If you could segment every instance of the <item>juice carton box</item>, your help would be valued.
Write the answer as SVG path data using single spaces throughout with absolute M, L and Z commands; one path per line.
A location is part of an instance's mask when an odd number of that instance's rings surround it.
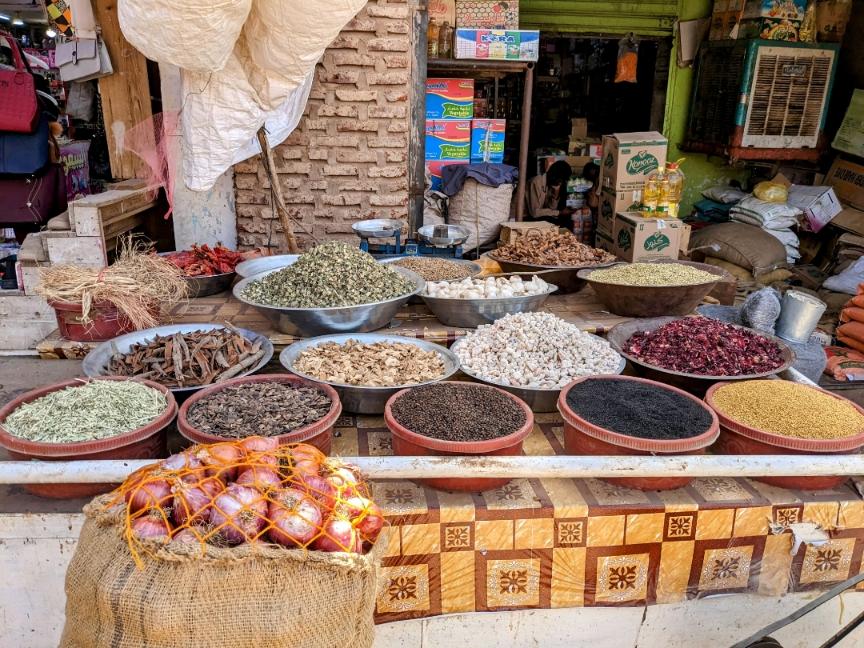
M 469 160 L 471 147 L 471 120 L 426 120 L 426 145 L 425 159 L 429 161 L 450 160 Z
M 618 133 L 603 136 L 603 148 L 600 175 L 600 186 L 604 190 L 616 193 L 627 191 L 641 190 L 649 174 L 661 166 L 665 166 L 668 142 L 659 132 L 637 132 L 635 133 Z
M 493 163 L 503 163 L 505 139 L 506 120 L 500 119 L 472 119 L 471 124 L 471 148 L 470 159 L 472 163 L 488 162 Z
M 426 85 L 426 119 L 469 119 L 473 117 L 474 95 L 474 79 L 428 78 Z
M 456 37 L 455 58 L 460 59 L 485 59 L 531 61 L 537 61 L 539 57 L 539 31 L 524 30 L 464 29 L 460 28 L 456 30 Z
M 468 164 L 469 160 L 440 160 L 438 161 L 427 161 L 426 166 L 431 182 L 431 189 L 435 191 L 441 191 L 443 184 L 443 169 L 445 166 L 461 164 Z

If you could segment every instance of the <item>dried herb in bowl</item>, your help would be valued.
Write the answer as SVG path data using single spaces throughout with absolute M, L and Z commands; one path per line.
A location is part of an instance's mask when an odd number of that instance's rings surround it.
M 632 335 L 624 346 L 624 352 L 650 365 L 678 372 L 708 376 L 744 376 L 770 372 L 783 366 L 784 360 L 781 348 L 772 340 L 753 331 L 704 317 L 686 317 L 666 324 L 652 331 L 638 332 Z
M 109 438 L 141 428 L 162 415 L 167 407 L 167 401 L 163 393 L 146 385 L 132 381 L 95 380 L 49 393 L 13 410 L 2 424 L 6 430 L 14 436 L 34 442 L 49 443 L 75 443 Z
M 227 438 L 242 438 L 256 435 L 270 437 L 283 435 L 320 420 L 329 412 L 332 404 L 331 399 L 319 389 L 309 386 L 297 386 L 273 381 L 239 384 L 226 387 L 201 398 L 189 410 L 187 416 L 188 423 L 201 432 Z
M 327 242 L 304 254 L 292 265 L 270 274 L 260 280 L 251 282 L 244 290 L 243 297 L 255 303 L 286 308 L 312 308 L 347 307 L 392 299 L 412 292 L 415 288 L 414 283 L 387 265 L 379 263 L 369 254 L 341 242 Z

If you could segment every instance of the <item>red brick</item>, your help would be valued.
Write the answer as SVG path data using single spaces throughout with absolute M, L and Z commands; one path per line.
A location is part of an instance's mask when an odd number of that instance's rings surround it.
M 299 130 L 294 130 L 286 139 L 281 146 L 308 146 L 310 142 L 308 135 L 304 134 Z
M 262 205 L 269 204 L 269 191 L 261 189 L 248 190 L 238 189 L 235 192 L 235 200 L 237 204 Z
M 321 70 L 318 74 L 318 78 L 321 83 L 346 84 L 357 84 L 359 77 L 359 72 L 355 70 L 342 70 L 331 72 Z
M 311 171 L 311 164 L 307 162 L 286 162 L 278 171 L 282 173 L 293 174 L 308 175 Z
M 339 206 L 355 206 L 361 204 L 361 197 L 356 194 L 350 194 L 340 193 L 338 194 L 326 194 L 321 197 L 321 202 L 324 205 Z
M 403 85 L 407 84 L 409 80 L 409 76 L 407 71 L 390 71 L 392 72 L 380 73 L 367 72 L 366 77 L 369 85 Z
M 403 166 L 387 166 L 383 167 L 373 167 L 369 168 L 367 173 L 369 178 L 396 178 L 404 176 L 407 174 L 407 169 Z
M 335 51 L 326 55 L 328 62 L 332 61 L 334 65 L 339 67 L 350 66 L 375 67 L 378 57 L 371 56 L 349 51 Z M 407 57 L 406 59 L 406 67 L 407 65 Z
M 254 173 L 237 173 L 235 176 L 235 185 L 237 189 L 254 189 L 260 185 L 258 176 Z
M 330 188 L 330 183 L 326 180 L 321 180 L 308 183 L 307 188 L 313 191 L 328 191 Z
M 319 107 L 316 114 L 318 118 L 338 116 L 339 117 L 357 118 L 359 114 L 358 107 L 351 105 L 323 105 Z
M 366 44 L 368 51 L 372 52 L 376 51 L 399 52 L 407 52 L 409 49 L 409 40 L 406 38 L 397 38 L 377 38 L 368 40 Z
M 392 90 L 384 92 L 384 95 L 386 100 L 391 103 L 406 102 L 408 101 L 408 95 L 407 90 Z
M 342 135 L 338 136 L 318 136 L 312 139 L 312 146 L 323 147 L 332 147 L 355 148 L 359 147 L 360 140 L 359 136 L 353 135 Z
M 236 214 L 238 219 L 253 218 L 259 217 L 264 209 L 256 205 L 238 204 L 236 206 Z
M 335 156 L 337 162 L 344 163 L 377 163 L 378 159 L 378 154 L 374 151 L 362 150 L 360 151 L 336 151 Z
M 385 24 L 386 32 L 389 34 L 409 34 L 409 24 L 406 22 L 398 21 L 389 21 Z
M 323 148 L 310 148 L 307 153 L 310 160 L 327 160 L 329 156 L 329 149 Z
M 376 21 L 366 18 L 357 17 L 353 19 L 344 27 L 343 31 L 348 32 L 376 32 Z
M 334 211 L 331 209 L 317 209 L 312 212 L 313 219 L 318 220 L 332 220 L 334 217 Z
M 296 148 L 283 148 L 285 147 L 279 149 L 279 152 L 283 160 L 293 160 L 302 159 L 303 155 L 303 150 Z
M 257 155 L 239 163 L 234 166 L 235 173 L 256 173 L 260 165 L 260 156 Z
M 337 185 L 337 191 L 349 191 L 372 192 L 378 191 L 381 187 L 379 182 L 364 180 L 354 181 L 347 182 Z
M 370 206 L 398 206 L 407 205 L 407 195 L 402 194 L 384 195 L 375 194 L 369 197 Z
M 360 90 L 336 90 L 335 93 L 337 101 L 350 102 L 372 102 L 378 100 L 378 91 Z
M 357 166 L 345 165 L 325 165 L 322 169 L 323 176 L 357 176 L 359 172 Z
M 391 163 L 396 163 L 405 162 L 407 157 L 405 151 L 391 150 L 386 150 L 385 153 L 385 158 L 386 162 Z
M 386 67 L 388 68 L 409 69 L 409 61 L 408 56 L 396 54 L 381 55 L 381 59 Z
M 326 131 L 328 126 L 328 120 L 324 119 L 319 119 L 315 120 L 311 119 L 304 119 L 303 124 L 307 130 L 312 131 Z
M 354 120 L 344 120 L 336 122 L 336 132 L 373 132 L 377 133 L 379 129 L 379 123 L 376 121 Z
M 407 148 L 407 139 L 403 136 L 391 136 L 387 137 L 370 137 L 367 142 L 367 146 L 370 148 Z
M 315 196 L 310 193 L 291 192 L 284 196 L 284 200 L 286 204 L 315 204 Z
M 408 126 L 407 122 L 403 121 L 394 121 L 389 123 L 387 129 L 387 133 L 404 133 L 408 131 Z
M 408 18 L 409 13 L 407 7 L 402 7 L 390 5 L 379 5 L 369 4 L 366 9 L 366 13 L 370 16 L 374 17 L 391 18 L 393 19 Z
M 396 119 L 403 119 L 407 117 L 407 106 L 391 106 L 387 105 L 383 106 L 373 105 L 368 106 L 368 116 L 371 120 L 373 118 Z
M 354 36 L 343 36 L 339 35 L 330 45 L 330 49 L 334 50 L 339 49 L 359 49 L 360 46 L 364 39 Z

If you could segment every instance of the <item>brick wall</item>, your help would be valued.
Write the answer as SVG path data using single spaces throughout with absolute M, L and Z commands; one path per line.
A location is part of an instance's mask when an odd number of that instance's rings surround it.
M 409 89 L 411 70 L 409 5 L 403 0 L 371 0 L 333 43 L 318 65 L 309 103 L 298 127 L 285 142 L 274 150 L 279 177 L 290 214 L 302 222 L 302 228 L 295 223 L 295 230 L 302 244 L 309 245 L 303 227 L 319 240 L 338 238 L 356 241 L 350 226 L 357 220 L 371 218 L 407 218 L 408 192 Z M 267 244 L 272 229 L 274 243 L 282 244 L 281 227 L 270 203 L 269 186 L 258 156 L 235 166 L 235 181 L 238 239 L 241 249 Z

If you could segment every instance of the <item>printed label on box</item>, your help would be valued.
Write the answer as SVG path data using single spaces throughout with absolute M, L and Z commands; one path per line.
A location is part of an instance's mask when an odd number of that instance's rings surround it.
M 478 162 L 503 163 L 505 143 L 506 120 L 500 119 L 474 119 L 471 123 L 471 149 L 470 158 L 471 162 Z
M 469 79 L 429 78 L 426 84 L 426 119 L 469 119 L 473 117 L 474 103 L 474 79 Z
M 456 7 L 456 27 L 462 28 L 506 29 L 519 30 L 519 4 L 518 0 L 501 1 L 497 0 L 458 0 Z
M 471 29 L 456 29 L 456 58 L 463 59 L 486 59 L 509 60 L 536 61 L 539 57 L 539 31 L 523 30 L 493 30 Z
M 434 161 L 441 160 L 469 160 L 471 149 L 471 120 L 427 120 L 426 125 L 426 146 L 425 159 Z

